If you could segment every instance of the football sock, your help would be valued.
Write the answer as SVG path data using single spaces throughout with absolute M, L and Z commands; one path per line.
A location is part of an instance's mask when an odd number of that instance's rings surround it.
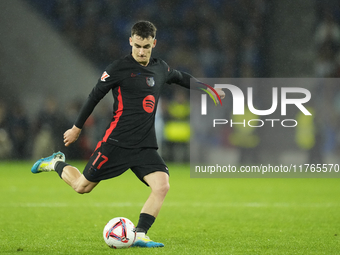
M 62 178 L 61 176 L 63 171 L 64 167 L 70 165 L 62 161 L 58 161 L 59 162 L 56 162 L 54 171 L 55 170 L 58 174 L 60 177 L 61 178 Z
M 144 232 L 146 234 L 150 227 L 151 227 L 155 220 L 155 217 L 149 214 L 143 213 L 140 214 L 140 215 L 138 224 L 136 228 L 136 232 Z

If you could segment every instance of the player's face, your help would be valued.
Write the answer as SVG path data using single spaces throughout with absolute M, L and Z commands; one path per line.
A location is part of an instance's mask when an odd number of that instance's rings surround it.
M 135 60 L 140 64 L 144 66 L 147 66 L 149 62 L 151 55 L 152 50 L 156 45 L 156 39 L 152 38 L 151 36 L 147 38 L 142 39 L 140 36 L 134 35 L 130 38 L 130 44 L 132 47 L 132 55 Z

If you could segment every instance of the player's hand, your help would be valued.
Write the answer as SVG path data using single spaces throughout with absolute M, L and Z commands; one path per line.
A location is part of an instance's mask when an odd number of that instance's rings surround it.
M 225 92 L 221 89 L 223 88 L 215 88 L 216 91 L 221 99 L 224 99 L 225 97 Z
M 223 88 L 214 88 L 221 100 L 225 98 L 225 92 L 221 89 Z M 209 88 L 208 87 L 208 91 L 213 95 L 215 100 L 217 103 L 218 104 L 220 103 L 219 100 L 214 92 Z
M 64 143 L 67 148 L 70 144 L 71 144 L 75 142 L 78 138 L 82 130 L 75 126 L 74 125 L 71 129 L 67 130 L 64 134 Z

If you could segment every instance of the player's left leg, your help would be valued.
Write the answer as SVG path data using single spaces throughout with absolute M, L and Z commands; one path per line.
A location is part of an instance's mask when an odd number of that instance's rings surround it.
M 151 240 L 146 234 L 149 229 L 155 220 L 161 208 L 164 201 L 166 195 L 170 187 L 169 182 L 169 176 L 166 172 L 157 171 L 147 175 L 143 178 L 145 182 L 149 185 L 151 189 L 151 193 L 144 205 L 141 211 L 140 218 L 138 224 L 136 228 L 137 233 L 136 240 L 133 246 L 138 247 L 164 247 L 164 244 L 155 242 Z

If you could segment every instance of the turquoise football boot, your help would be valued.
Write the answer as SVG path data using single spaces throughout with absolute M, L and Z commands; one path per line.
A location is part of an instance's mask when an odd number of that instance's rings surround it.
M 56 152 L 51 156 L 44 158 L 40 159 L 35 163 L 31 169 L 31 172 L 35 174 L 37 173 L 54 171 L 55 163 L 59 161 L 65 162 L 65 155 L 61 152 Z
M 138 247 L 149 248 L 164 247 L 164 245 L 163 243 L 159 243 L 152 241 L 149 237 L 144 234 L 146 233 L 137 233 L 135 241 L 131 247 Z

